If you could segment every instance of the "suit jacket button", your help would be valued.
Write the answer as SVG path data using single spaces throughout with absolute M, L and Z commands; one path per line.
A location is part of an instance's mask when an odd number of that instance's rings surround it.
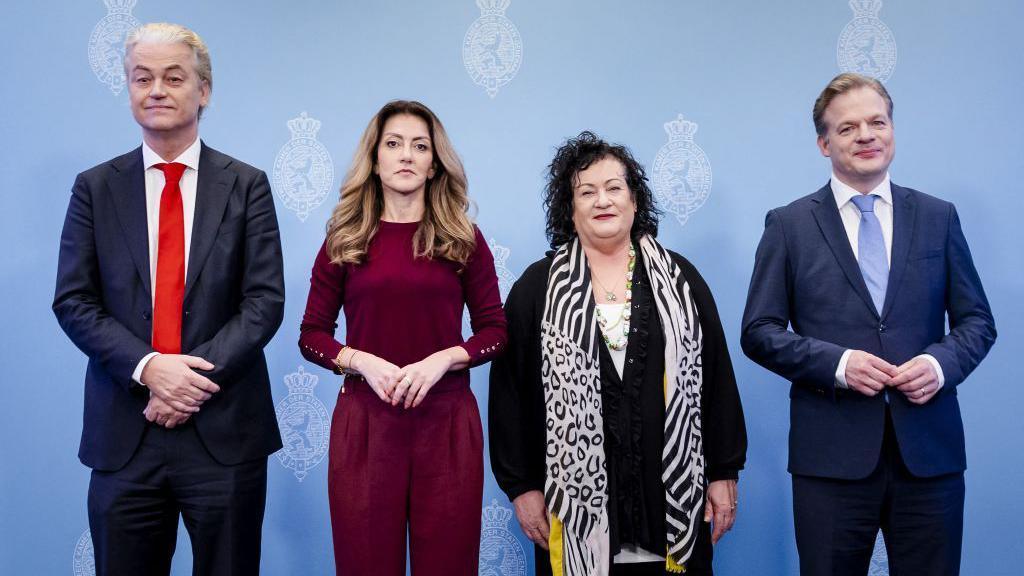
M 151 319 L 151 313 L 147 311 L 148 312 L 143 312 L 142 317 L 143 315 L 144 320 L 148 320 L 147 321 Z
M 886 328 L 886 325 L 884 324 L 880 324 L 878 330 L 881 334 L 881 332 L 885 332 Z

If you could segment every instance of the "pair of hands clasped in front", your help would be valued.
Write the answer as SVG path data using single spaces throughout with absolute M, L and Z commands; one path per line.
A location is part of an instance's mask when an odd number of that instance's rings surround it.
M 705 505 L 704 522 L 713 522 L 712 541 L 713 545 L 732 528 L 735 521 L 738 502 L 737 480 L 719 480 L 710 482 Z M 549 515 L 542 492 L 537 489 L 520 494 L 513 502 L 517 518 L 524 533 L 531 541 L 547 550 L 550 532 Z
M 150 390 L 150 400 L 143 413 L 147 420 L 170 429 L 182 424 L 198 411 L 203 403 L 220 390 L 219 386 L 194 370 L 212 370 L 214 365 L 202 358 L 194 356 L 169 354 L 157 354 L 147 362 L 140 377 L 141 383 Z
M 360 352 L 351 358 L 352 368 L 360 373 L 381 400 L 395 406 L 402 404 L 406 408 L 419 406 L 433 386 L 450 370 L 464 367 L 469 357 L 460 346 L 448 349 L 439 351 L 418 362 L 401 367 L 379 357 L 365 352 Z
M 939 390 L 938 376 L 934 367 L 929 361 L 921 357 L 916 357 L 899 366 L 895 366 L 867 352 L 855 350 L 848 357 L 845 373 L 847 386 L 851 389 L 867 396 L 874 396 L 887 387 L 899 390 L 912 403 L 920 405 L 929 401 Z

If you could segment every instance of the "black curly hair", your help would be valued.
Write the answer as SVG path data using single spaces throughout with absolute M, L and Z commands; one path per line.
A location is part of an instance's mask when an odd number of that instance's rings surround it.
M 656 236 L 661 212 L 657 207 L 644 169 L 627 148 L 621 145 L 608 143 L 590 131 L 583 131 L 577 137 L 568 139 L 557 151 L 549 167 L 544 202 L 546 217 L 546 234 L 552 248 L 556 249 L 576 236 L 573 220 L 573 200 L 574 182 L 578 173 L 605 158 L 614 158 L 623 164 L 626 174 L 626 183 L 636 204 L 637 210 L 630 234 L 633 241 L 645 234 Z

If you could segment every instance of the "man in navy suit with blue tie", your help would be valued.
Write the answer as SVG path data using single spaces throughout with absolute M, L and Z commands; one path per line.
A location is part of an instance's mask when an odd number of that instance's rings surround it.
M 954 575 L 959 573 L 963 522 L 965 451 L 957 388 L 987 354 L 996 337 L 993 318 L 953 204 L 890 182 L 888 169 L 895 153 L 892 100 L 880 81 L 854 74 L 841 74 L 831 81 L 814 104 L 813 115 L 820 152 L 832 161 L 831 182 L 816 192 L 768 213 L 752 276 L 743 322 L 742 348 L 752 360 L 792 382 L 789 469 L 792 476 L 795 529 L 802 575 L 866 575 L 878 529 L 883 531 L 892 575 Z
M 198 137 L 199 118 L 212 93 L 212 73 L 208 49 L 195 32 L 173 24 L 148 24 L 132 32 L 126 42 L 125 66 L 131 110 L 143 133 L 141 147 L 77 175 L 62 232 L 53 311 L 66 334 L 88 357 L 80 460 L 92 469 L 87 506 L 97 575 L 168 575 L 180 516 L 192 540 L 193 574 L 222 576 L 259 574 L 261 532 L 266 498 L 267 456 L 281 447 L 263 349 L 282 321 L 284 293 L 280 239 L 272 195 L 265 173 L 206 146 Z

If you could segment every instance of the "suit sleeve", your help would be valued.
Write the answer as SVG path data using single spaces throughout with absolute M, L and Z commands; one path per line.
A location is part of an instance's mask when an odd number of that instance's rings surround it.
M 97 248 L 95 240 L 92 195 L 89 185 L 83 176 L 79 174 L 73 187 L 60 242 L 55 294 L 52 307 L 59 324 L 74 344 L 92 360 L 100 363 L 104 369 L 116 382 L 127 390 L 135 386 L 131 378 L 133 371 L 142 358 L 153 351 L 149 343 L 142 340 L 109 314 L 103 303 Z
M 246 236 L 241 256 L 241 301 L 235 314 L 211 339 L 196 346 L 189 354 L 202 357 L 215 365 L 214 370 L 204 374 L 221 386 L 248 370 L 253 357 L 263 349 L 276 332 L 283 318 L 284 296 L 283 265 L 279 231 L 272 194 L 266 175 L 261 170 L 253 181 L 248 197 L 246 220 Z
M 784 221 L 776 209 L 766 216 L 765 229 L 757 251 L 742 324 L 741 347 L 746 355 L 755 362 L 788 380 L 813 387 L 831 393 L 835 385 L 835 372 L 845 348 L 819 339 L 801 336 L 789 329 L 790 317 L 790 301 L 800 296 L 793 293 L 792 279 Z
M 947 266 L 946 305 L 948 317 L 949 331 L 941 340 L 926 347 L 921 353 L 932 355 L 941 365 L 946 385 L 958 385 L 972 372 L 987 354 L 997 336 L 993 316 L 954 206 L 950 203 L 946 250 Z

